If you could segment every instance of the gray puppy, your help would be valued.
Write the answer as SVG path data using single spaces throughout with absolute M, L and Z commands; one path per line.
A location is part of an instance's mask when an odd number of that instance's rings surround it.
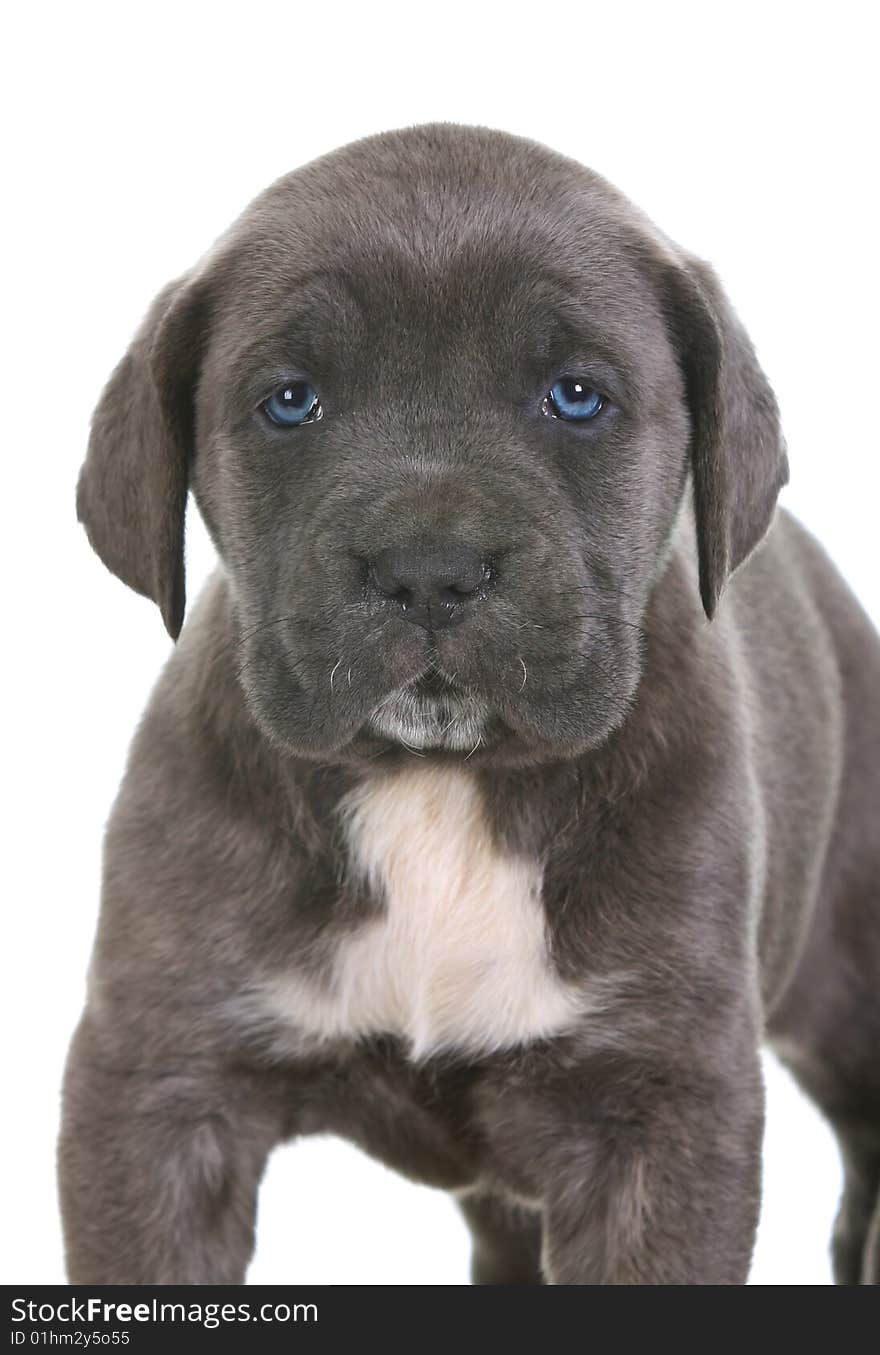
M 60 1166 L 70 1279 L 80 1283 L 241 1283 L 253 1248 L 256 1189 L 272 1146 L 298 1134 L 338 1132 L 412 1178 L 454 1191 L 473 1232 L 477 1284 L 740 1284 L 747 1278 L 759 1208 L 762 1104 L 759 1046 L 768 1037 L 838 1131 L 847 1171 L 833 1257 L 840 1283 L 880 1279 L 880 847 L 880 641 L 819 546 L 775 502 L 788 472 L 773 394 L 710 268 L 680 251 L 601 178 L 535 144 L 486 130 L 436 125 L 365 139 L 287 176 L 262 194 L 200 264 L 161 293 L 101 398 L 79 487 L 78 512 L 99 555 L 127 584 L 155 600 L 173 637 L 182 630 L 184 510 L 191 488 L 222 561 L 157 683 L 107 830 L 104 895 L 86 1006 L 66 1070 Z

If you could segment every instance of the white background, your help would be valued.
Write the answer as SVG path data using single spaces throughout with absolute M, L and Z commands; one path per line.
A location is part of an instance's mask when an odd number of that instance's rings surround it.
M 4 35 L 3 128 L 9 142 L 4 177 L 4 644 L 4 965 L 3 1282 L 53 1283 L 63 1278 L 53 1161 L 61 1062 L 80 1007 L 98 894 L 100 837 L 133 728 L 169 646 L 157 612 L 105 572 L 74 521 L 73 487 L 95 398 L 155 291 L 201 253 L 255 193 L 279 174 L 358 135 L 434 118 L 488 124 L 540 139 L 606 173 L 678 240 L 717 264 L 781 399 L 794 476 L 785 498 L 823 541 L 875 619 L 880 618 L 877 558 L 878 412 L 875 43 L 868 27 L 873 5 L 617 3 L 387 5 L 173 4 L 33 5 Z M 410 1186 L 338 1142 L 310 1141 L 275 1154 L 263 1189 L 254 1282 L 465 1283 L 468 1242 L 454 1210 L 442 1195 Z M 840 1177 L 830 1134 L 779 1070 L 770 1063 L 765 1206 L 752 1280 L 766 1284 L 828 1283 L 826 1248 Z M 193 595 L 210 562 L 203 531 L 191 520 L 190 576 Z

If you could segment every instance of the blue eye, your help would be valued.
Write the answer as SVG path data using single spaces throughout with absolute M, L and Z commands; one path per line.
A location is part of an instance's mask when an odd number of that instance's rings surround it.
M 263 402 L 262 407 L 267 416 L 274 424 L 284 427 L 292 427 L 316 421 L 323 417 L 323 410 L 317 393 L 311 385 L 303 381 L 292 381 L 279 388 Z
M 587 421 L 596 417 L 606 404 L 604 397 L 577 377 L 566 376 L 556 382 L 543 402 L 542 411 L 545 415 L 571 421 Z

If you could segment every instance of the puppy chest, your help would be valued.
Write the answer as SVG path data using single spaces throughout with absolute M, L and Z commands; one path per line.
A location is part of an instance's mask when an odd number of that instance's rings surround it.
M 288 983 L 276 991 L 289 1019 L 315 1036 L 333 1038 L 389 1033 L 406 1039 L 415 1058 L 451 1048 L 475 1054 L 508 1047 L 565 1030 L 576 1018 L 578 1001 L 552 970 L 547 949 L 538 863 L 502 852 L 491 836 L 476 783 L 467 773 L 454 769 L 421 768 L 372 779 L 352 793 L 341 806 L 350 871 L 366 882 L 377 911 L 340 944 L 325 979 Z

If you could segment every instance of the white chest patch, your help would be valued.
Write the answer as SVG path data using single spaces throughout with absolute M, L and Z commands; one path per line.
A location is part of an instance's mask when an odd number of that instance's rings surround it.
M 288 976 L 262 990 L 274 1014 L 311 1036 L 325 1039 L 387 1033 L 406 1039 L 414 1060 L 451 1049 L 477 1054 L 507 1048 L 571 1028 L 585 1008 L 583 995 L 562 983 L 551 968 L 546 943 L 538 863 L 501 852 L 493 841 L 474 777 L 459 769 L 420 768 L 372 778 L 347 797 L 342 806 L 351 870 L 365 879 L 382 907 L 376 916 L 340 942 L 328 981 Z

